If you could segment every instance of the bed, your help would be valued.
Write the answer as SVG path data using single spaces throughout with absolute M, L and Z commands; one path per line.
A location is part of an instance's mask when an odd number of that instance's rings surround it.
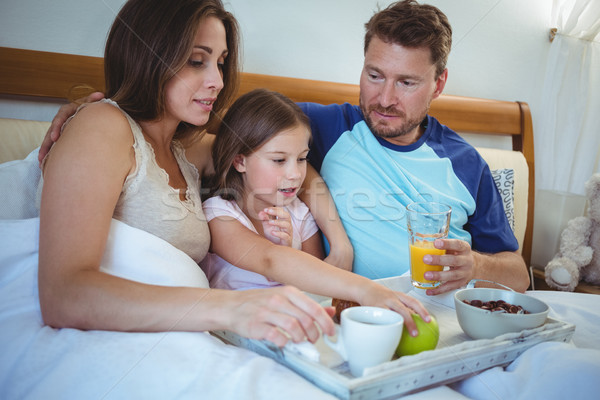
M 35 186 L 27 183 L 39 179 L 36 150 L 48 126 L 47 122 L 0 119 L 0 190 L 5 196 L 0 216 L 0 351 L 3 355 L 0 371 L 0 398 L 131 398 L 280 398 L 317 399 L 331 396 L 276 362 L 246 350 L 224 344 L 209 334 L 177 332 L 152 333 L 90 332 L 68 329 L 56 330 L 42 325 L 37 296 L 37 228 L 36 209 L 30 206 L 37 195 Z M 497 367 L 449 386 L 443 385 L 413 394 L 414 398 L 451 398 L 505 396 L 512 398 L 560 393 L 562 378 L 571 378 L 571 393 L 587 394 L 594 376 L 600 376 L 600 341 L 594 331 L 600 322 L 600 309 L 597 299 L 585 294 L 530 291 L 553 307 L 550 317 L 577 325 L 571 344 L 547 343 L 527 351 L 506 368 Z M 530 109 L 525 103 L 443 95 L 433 102 L 430 113 L 446 125 L 467 136 L 507 136 L 510 142 L 508 150 L 477 147 L 493 170 L 513 169 L 514 179 L 509 195 L 513 200 L 514 228 L 523 256 L 529 266 L 533 231 L 534 177 L 533 135 Z M 72 87 L 85 84 L 99 90 L 103 88 L 102 58 L 89 57 L 0 47 L 0 94 L 3 98 L 62 101 L 73 96 Z M 177 285 L 207 285 L 186 258 L 157 238 L 114 221 L 103 268 L 109 273 L 144 282 Z M 240 94 L 261 86 L 281 92 L 294 100 L 327 103 L 358 102 L 358 85 L 243 73 Z M 161 267 L 165 263 L 164 254 L 179 261 L 179 271 L 167 277 Z M 548 366 L 548 356 L 569 364 L 567 376 L 562 370 L 552 372 Z M 141 273 L 130 268 L 131 260 L 145 259 L 154 267 Z M 136 253 L 120 245 L 119 237 L 140 245 Z M 17 210 L 16 214 L 6 213 L 6 209 Z

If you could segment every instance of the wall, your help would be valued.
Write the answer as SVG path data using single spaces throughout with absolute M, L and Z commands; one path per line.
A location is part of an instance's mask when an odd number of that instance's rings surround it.
M 243 64 L 244 71 L 352 83 L 357 83 L 362 65 L 364 24 L 378 6 L 386 6 L 390 1 L 360 0 L 228 0 L 225 6 L 237 16 L 241 24 L 244 43 Z M 529 103 L 535 118 L 545 58 L 549 45 L 547 37 L 551 1 L 545 0 L 430 0 L 429 3 L 439 7 L 447 14 L 454 29 L 453 48 L 448 65 L 450 73 L 445 93 L 507 100 L 521 100 Z M 106 36 L 111 22 L 125 0 L 63 0 L 56 2 L 41 0 L 1 0 L 0 5 L 0 46 L 96 56 L 102 56 Z M 0 115 L 7 116 L 7 108 L 15 101 L 0 101 Z

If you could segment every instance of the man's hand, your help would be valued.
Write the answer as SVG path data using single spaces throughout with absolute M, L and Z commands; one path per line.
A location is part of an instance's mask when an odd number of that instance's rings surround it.
M 61 106 L 57 113 L 53 119 L 41 145 L 38 155 L 38 160 L 41 166 L 41 163 L 50 150 L 53 144 L 59 139 L 62 127 L 69 117 L 73 116 L 80 105 L 86 103 L 94 102 L 104 98 L 104 94 L 101 92 L 95 92 L 85 97 L 77 100 L 68 104 Z
M 431 271 L 425 272 L 424 276 L 426 280 L 442 281 L 442 284 L 438 288 L 427 290 L 427 294 L 439 294 L 459 288 L 465 285 L 471 280 L 474 275 L 474 268 L 475 260 L 469 243 L 461 240 L 451 239 L 439 239 L 434 242 L 434 246 L 439 249 L 446 249 L 446 255 L 424 255 L 423 260 L 426 264 L 433 265 L 441 265 L 449 267 L 448 271 L 437 272 Z
M 434 289 L 428 289 L 426 293 L 430 295 L 436 295 L 464 287 L 471 279 L 483 279 L 506 285 L 522 293 L 529 287 L 529 275 L 523 259 L 517 252 L 503 252 L 492 254 L 485 254 L 473 251 L 467 242 L 456 239 L 439 239 L 434 242 L 435 248 L 447 250 L 445 255 L 427 255 L 422 259 L 426 264 L 448 266 L 449 270 L 439 272 L 433 271 L 425 272 L 425 279 L 443 282 L 440 286 Z
M 348 239 L 345 246 L 338 242 L 338 246 L 334 248 L 330 248 L 330 252 L 324 260 L 326 262 L 339 268 L 352 272 L 353 266 L 353 248 Z

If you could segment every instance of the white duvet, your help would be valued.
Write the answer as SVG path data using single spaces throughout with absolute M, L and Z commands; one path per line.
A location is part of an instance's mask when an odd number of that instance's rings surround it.
M 207 333 L 165 332 L 161 333 L 128 333 L 108 331 L 82 331 L 74 329 L 54 329 L 43 325 L 39 308 L 37 278 L 39 218 L 5 220 L 1 218 L 27 218 L 37 214 L 34 201 L 39 173 L 36 149 L 25 159 L 0 165 L 0 399 L 273 399 L 323 399 L 331 397 L 293 372 L 271 360 L 246 350 L 226 345 Z M 529 293 L 547 302 L 552 308 L 550 317 L 576 324 L 574 344 L 542 343 L 526 351 L 506 368 L 492 368 L 461 382 L 424 391 L 410 397 L 416 399 L 497 399 L 532 399 L 595 398 L 600 377 L 600 296 L 542 291 Z M 208 287 L 207 280 L 200 268 L 188 256 L 157 237 L 113 220 L 101 269 L 108 273 L 150 284 Z
M 0 220 L 0 399 L 179 399 L 183 398 L 220 399 L 266 398 L 311 399 L 330 398 L 330 396 L 279 364 L 249 351 L 226 345 L 206 333 L 169 332 L 161 333 L 129 333 L 106 331 L 84 331 L 73 329 L 54 329 L 43 325 L 39 308 L 37 282 L 37 250 L 39 219 Z M 102 269 L 113 274 L 147 283 L 160 283 L 170 285 L 207 286 L 207 281 L 200 268 L 185 254 L 155 236 L 113 220 Z

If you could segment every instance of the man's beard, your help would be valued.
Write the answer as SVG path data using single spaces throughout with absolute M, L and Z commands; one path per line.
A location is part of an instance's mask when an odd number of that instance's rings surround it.
M 387 139 L 404 136 L 414 131 L 424 120 L 429 110 L 429 104 L 417 117 L 413 118 L 407 119 L 404 112 L 397 110 L 393 107 L 384 108 L 378 104 L 367 109 L 360 98 L 360 107 L 368 127 L 376 136 Z M 379 123 L 376 127 L 371 118 L 371 112 L 375 111 L 385 115 L 395 116 L 401 118 L 405 121 L 400 126 L 392 127 Z

